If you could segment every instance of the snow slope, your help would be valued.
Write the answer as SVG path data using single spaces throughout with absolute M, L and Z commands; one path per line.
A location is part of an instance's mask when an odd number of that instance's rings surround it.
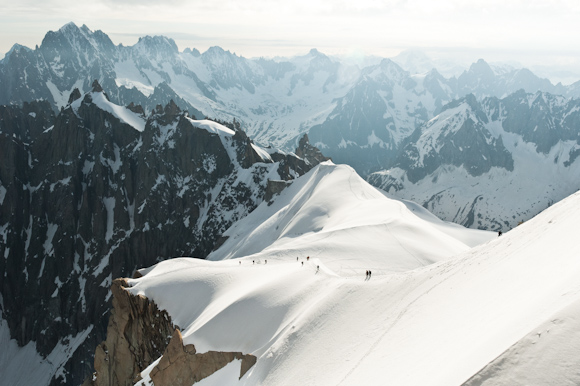
M 368 268 L 379 272 L 404 271 L 435 262 L 468 249 L 466 244 L 452 237 L 438 227 L 415 216 L 402 203 L 388 198 L 360 178 L 352 168 L 327 162 L 315 168 L 303 178 L 296 181 L 270 206 L 264 204 L 249 215 L 247 219 L 232 226 L 225 234 L 229 239 L 220 249 L 209 256 L 209 260 L 222 260 L 246 256 L 247 259 L 258 260 L 272 259 L 284 261 L 306 256 L 322 259 L 330 270 L 344 276 L 359 275 Z M 490 233 L 463 229 L 466 234 L 488 237 Z
M 402 203 L 388 199 L 356 179 L 350 168 L 326 163 L 299 179 L 270 206 L 264 204 L 228 231 L 230 238 L 211 258 L 224 260 L 206 261 L 184 258 L 167 261 L 145 270 L 143 278 L 131 280 L 132 292 L 150 297 L 168 311 L 183 330 L 185 342 L 195 344 L 199 352 L 211 350 L 238 351 L 255 354 L 259 359 L 255 367 L 242 379 L 241 384 L 252 385 L 310 384 L 315 385 L 377 384 L 386 379 L 397 385 L 447 385 L 462 384 L 507 350 L 538 332 L 561 331 L 556 344 L 574 347 L 575 321 L 579 316 L 580 284 L 576 279 L 580 269 L 571 235 L 578 227 L 580 193 L 576 194 L 525 224 L 498 238 L 493 233 L 487 243 L 431 264 L 415 260 L 429 246 L 434 253 L 447 247 L 450 255 L 458 239 L 429 238 L 448 224 L 418 220 Z M 361 226 L 369 233 L 386 225 L 415 256 L 397 251 L 397 246 L 379 239 L 364 238 L 355 230 Z M 550 348 L 550 359 L 570 369 L 576 361 L 572 351 Z M 563 367 L 544 364 L 542 371 L 556 371 L 559 379 L 570 380 Z M 534 372 L 522 371 L 521 376 L 525 385 L 533 382 Z M 413 228 L 417 237 L 408 241 L 402 236 Z M 385 243 L 381 260 L 375 254 L 381 241 Z M 373 277 L 366 281 L 363 272 L 373 268 Z M 538 358 L 538 351 L 529 350 L 525 357 Z M 372 202 L 373 213 L 365 208 L 365 201 Z M 348 245 L 356 243 L 357 254 Z M 252 227 L 261 221 L 265 222 L 262 227 Z M 541 327 L 549 320 L 551 327 Z
M 111 114 L 122 122 L 132 127 L 139 132 L 143 132 L 145 127 L 145 118 L 123 106 L 116 105 L 108 100 L 104 93 L 100 92 L 93 92 L 95 91 L 89 93 L 90 96 L 93 103 L 98 106 L 102 110 Z M 77 110 L 85 98 L 78 98 L 70 105 L 73 109 Z
M 205 261 L 183 258 L 166 261 L 142 271 L 146 276 L 130 281 L 132 293 L 145 295 L 167 310 L 183 330 L 185 344 L 194 343 L 199 352 L 210 350 L 240 351 L 258 356 L 257 364 L 240 380 L 224 376 L 219 380 L 226 385 L 359 385 L 363 384 L 424 385 L 461 385 L 483 369 L 479 381 L 473 377 L 472 384 L 537 384 L 538 371 L 544 380 L 558 380 L 558 384 L 577 384 L 577 344 L 580 294 L 580 260 L 574 235 L 580 227 L 580 192 L 564 200 L 517 228 L 472 249 L 459 248 L 453 238 L 443 238 L 428 222 L 415 219 L 400 202 L 390 201 L 355 180 L 348 168 L 325 164 L 296 180 L 270 208 L 264 204 L 230 229 L 228 242 L 210 256 L 221 261 Z M 369 235 L 386 226 L 416 256 L 404 253 L 390 240 L 362 237 L 355 230 L 365 222 Z M 548 361 L 539 366 L 519 364 L 518 379 L 492 361 L 503 353 L 510 360 Z M 559 335 L 545 346 L 549 355 L 532 347 L 535 335 Z M 426 265 L 427 256 L 421 254 L 430 248 L 442 259 L 427 266 L 414 259 L 418 255 Z M 456 247 L 464 251 L 453 257 L 444 256 L 445 245 L 450 255 Z M 370 266 L 374 273 L 368 281 L 362 273 Z M 375 211 L 370 213 L 363 202 L 370 201 Z M 519 344 L 526 348 L 521 355 L 515 348 Z M 414 229 L 415 238 L 404 239 Z M 382 259 L 375 255 L 382 245 Z M 252 228 L 263 220 L 262 227 Z M 345 183 L 353 188 L 344 190 Z
M 92 326 L 76 335 L 63 337 L 67 344 L 59 343 L 45 359 L 39 354 L 35 342 L 29 342 L 24 347 L 20 347 L 15 339 L 10 339 L 10 331 L 6 321 L 0 317 L 0 366 L 2 370 L 2 376 L 0 380 L 0 385 L 22 386 L 33 385 L 46 385 L 50 383 L 51 379 L 55 374 L 60 375 L 66 380 L 66 373 L 64 369 L 66 362 L 70 359 L 77 348 L 81 345 L 93 328 Z

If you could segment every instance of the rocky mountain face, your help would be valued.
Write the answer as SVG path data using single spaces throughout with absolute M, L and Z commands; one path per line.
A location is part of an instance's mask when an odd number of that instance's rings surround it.
M 0 219 L 0 270 L 5 273 L 0 279 L 2 317 L 10 331 L 10 336 L 21 346 L 33 344 L 38 355 L 38 362 L 49 364 L 40 384 L 80 383 L 92 370 L 93 349 L 105 337 L 111 293 L 109 289 L 114 278 L 129 276 L 138 268 L 175 256 L 205 257 L 214 247 L 222 234 L 231 224 L 247 214 L 263 201 L 269 180 L 288 180 L 305 173 L 323 157 L 304 140 L 297 152 L 303 156 L 256 147 L 236 123 L 229 128 L 212 121 L 193 119 L 172 102 L 164 107 L 158 106 L 147 116 L 143 108 L 133 104 L 128 108 L 111 103 L 99 83 L 93 82 L 90 92 L 73 91 L 66 106 L 56 115 L 47 101 L 0 107 Z
M 448 104 L 439 115 L 418 128 L 403 144 L 395 159 L 391 169 L 369 175 L 369 182 L 397 196 L 418 202 L 442 218 L 470 227 L 505 231 L 530 218 L 553 203 L 580 189 L 580 101 L 540 92 L 531 95 L 521 91 L 502 99 L 491 97 L 479 101 L 472 95 Z
M 390 167 L 402 144 L 416 128 L 424 124 L 441 111 L 443 106 L 452 101 L 471 95 L 473 99 L 481 100 L 487 97 L 506 97 L 517 92 L 535 93 L 539 91 L 551 93 L 555 95 L 578 96 L 574 91 L 574 85 L 567 88 L 561 85 L 554 86 L 548 80 L 539 78 L 526 69 L 513 70 L 498 74 L 483 60 L 479 60 L 457 78 L 445 78 L 434 69 L 421 75 L 412 75 L 397 64 L 389 60 L 384 60 L 379 65 L 365 68 L 355 84 L 344 97 L 337 99 L 336 106 L 323 123 L 310 128 L 309 134 L 314 143 L 337 162 L 351 164 L 362 176 Z
M 70 94 L 74 88 L 87 93 L 93 80 L 97 78 L 112 101 L 121 105 L 140 104 L 148 114 L 159 104 L 166 105 L 171 99 L 182 109 L 199 118 L 209 116 L 229 121 L 235 118 L 241 121 L 250 137 L 257 142 L 290 150 L 294 148 L 303 134 L 307 133 L 317 147 L 321 148 L 338 163 L 349 163 L 362 175 L 386 168 L 390 164 L 402 141 L 418 127 L 439 113 L 442 107 L 453 100 L 472 94 L 478 98 L 493 97 L 503 98 L 521 89 L 529 93 L 541 91 L 568 97 L 580 97 L 580 82 L 571 86 L 553 85 L 524 68 L 498 71 L 481 59 L 458 76 L 445 77 L 435 70 L 416 74 L 412 58 L 397 61 L 411 67 L 406 69 L 390 60 L 360 68 L 345 61 L 329 57 L 314 49 L 304 56 L 276 60 L 264 59 L 247 59 L 218 47 L 212 47 L 203 53 L 191 48 L 180 52 L 172 39 L 160 36 L 141 38 L 133 47 L 115 46 L 105 33 L 69 23 L 57 31 L 47 33 L 41 45 L 33 50 L 16 45 L 0 63 L 0 104 L 20 103 L 40 99 L 48 100 L 57 110 L 66 105 Z
M 534 93 L 540 91 L 572 97 L 580 97 L 575 92 L 573 87 L 566 87 L 561 84 L 553 85 L 549 80 L 540 78 L 526 68 L 514 69 L 500 73 L 493 70 L 491 66 L 480 58 L 477 62 L 472 64 L 468 70 L 463 72 L 457 79 L 457 95 L 462 95 L 473 94 L 479 98 L 494 96 L 502 98 L 520 90 L 524 90 L 530 93 Z
M 336 107 L 323 123 L 312 127 L 309 131 L 309 135 L 313 142 L 335 160 L 353 166 L 362 176 L 389 165 L 401 141 L 410 135 L 416 127 L 431 117 L 433 112 L 452 99 L 453 91 L 441 76 L 435 70 L 422 77 L 413 77 L 392 61 L 385 59 L 378 65 L 365 68 L 356 84 L 344 97 L 338 99 Z
M 168 76 L 158 75 L 158 81 L 148 89 L 145 95 L 129 82 L 125 84 L 117 80 L 116 63 L 124 63 L 130 59 L 140 64 L 140 74 L 145 76 L 153 68 L 151 56 L 172 58 L 178 53 L 174 42 L 166 38 L 151 42 L 141 39 L 135 47 L 115 46 L 106 34 L 101 31 L 92 31 L 85 25 L 79 28 L 73 23 L 69 23 L 57 31 L 48 31 L 41 45 L 32 50 L 16 44 L 0 63 L 0 104 L 13 104 L 42 99 L 50 102 L 56 110 L 65 106 L 71 92 L 76 88 L 83 92 L 90 91 L 93 80 L 98 80 L 113 102 L 120 104 L 136 103 L 141 105 L 148 113 L 158 104 L 167 104 L 171 99 L 181 108 L 200 118 L 205 117 L 202 113 L 176 94 L 165 82 L 170 80 Z

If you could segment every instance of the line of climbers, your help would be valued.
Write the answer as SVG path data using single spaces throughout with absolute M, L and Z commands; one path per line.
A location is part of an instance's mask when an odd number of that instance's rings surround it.
M 370 280 L 372 272 L 370 271 L 372 270 L 366 270 L 365 282 L 366 280 Z M 320 268 L 318 264 L 316 268 L 316 273 L 318 273 Z M 310 256 L 307 256 L 306 260 L 309 261 Z M 254 264 L 257 262 L 254 260 L 252 260 L 252 263 Z M 302 261 L 301 263 L 302 267 L 304 265 L 304 261 Z M 264 264 L 267 264 L 267 260 L 264 260 Z M 240 266 L 242 264 L 241 259 L 239 262 Z M 296 260 L 299 261 L 299 257 L 297 257 Z M 501 236 L 501 231 L 500 234 Z

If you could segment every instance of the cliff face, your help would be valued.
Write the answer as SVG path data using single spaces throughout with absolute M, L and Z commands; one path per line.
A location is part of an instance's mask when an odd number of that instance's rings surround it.
M 55 115 L 47 102 L 35 102 L 21 106 L 0 106 L 0 247 L 0 310 L 12 337 L 21 347 L 33 341 L 42 358 L 50 358 L 52 384 L 81 383 L 93 370 L 91 365 L 94 348 L 105 338 L 112 278 L 130 276 L 137 269 L 174 256 L 206 257 L 222 234 L 232 223 L 245 216 L 263 201 L 268 179 L 291 179 L 308 171 L 313 165 L 291 154 L 256 152 L 255 146 L 241 130 L 225 135 L 198 126 L 215 124 L 208 121 L 194 121 L 173 103 L 157 108 L 147 117 L 136 105 L 128 109 L 110 103 L 98 84 L 94 82 L 93 91 L 82 95 L 77 91 L 72 94 L 68 106 Z
M 210 351 L 200 354 L 196 352 L 194 345 L 190 345 L 184 346 L 180 331 L 176 329 L 171 340 L 158 364 L 151 370 L 150 377 L 154 384 L 158 386 L 189 386 L 211 375 L 225 366 L 235 360 L 241 361 L 239 378 L 241 379 L 252 366 L 256 363 L 257 359 L 254 355 L 237 352 L 226 352 Z
M 170 339 L 174 329 L 170 316 L 164 311 L 160 311 L 155 304 L 142 296 L 133 296 L 123 288 L 128 286 L 125 279 L 115 279 L 111 288 L 113 296 L 112 304 L 113 306 L 107 330 L 107 339 L 98 346 L 95 351 L 95 371 L 92 380 L 88 380 L 85 384 L 104 386 L 113 385 L 133 385 L 140 371 L 154 360 L 161 356 Z
M 113 295 L 113 307 L 109 321 L 106 340 L 96 348 L 94 364 L 95 371 L 92 377 L 87 379 L 83 386 L 133 385 L 141 380 L 140 373 L 160 357 L 159 362 L 150 370 L 150 378 L 156 386 L 182 386 L 191 385 L 209 376 L 236 359 L 241 361 L 240 378 L 256 363 L 257 358 L 250 354 L 243 354 L 239 352 L 222 352 L 210 351 L 199 355 L 193 345 L 184 346 L 180 329 L 172 324 L 171 317 L 164 311 L 160 311 L 155 304 L 142 296 L 134 296 L 124 289 L 128 286 L 126 279 L 116 279 L 111 288 Z

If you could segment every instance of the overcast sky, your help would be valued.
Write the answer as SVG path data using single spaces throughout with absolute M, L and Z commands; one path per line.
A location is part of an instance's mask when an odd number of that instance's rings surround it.
M 56 30 L 70 21 L 107 33 L 116 44 L 133 45 L 140 36 L 157 34 L 172 37 L 181 50 L 191 46 L 203 51 L 215 44 L 245 57 L 305 54 L 313 46 L 328 54 L 364 54 L 391 57 L 405 49 L 420 48 L 435 56 L 455 55 L 464 60 L 473 61 L 481 57 L 489 61 L 514 61 L 532 68 L 544 65 L 580 73 L 580 0 L 297 0 L 154 0 L 98 0 L 86 1 L 44 0 L 0 0 L 0 52 L 5 54 L 15 42 L 34 48 L 49 30 Z

